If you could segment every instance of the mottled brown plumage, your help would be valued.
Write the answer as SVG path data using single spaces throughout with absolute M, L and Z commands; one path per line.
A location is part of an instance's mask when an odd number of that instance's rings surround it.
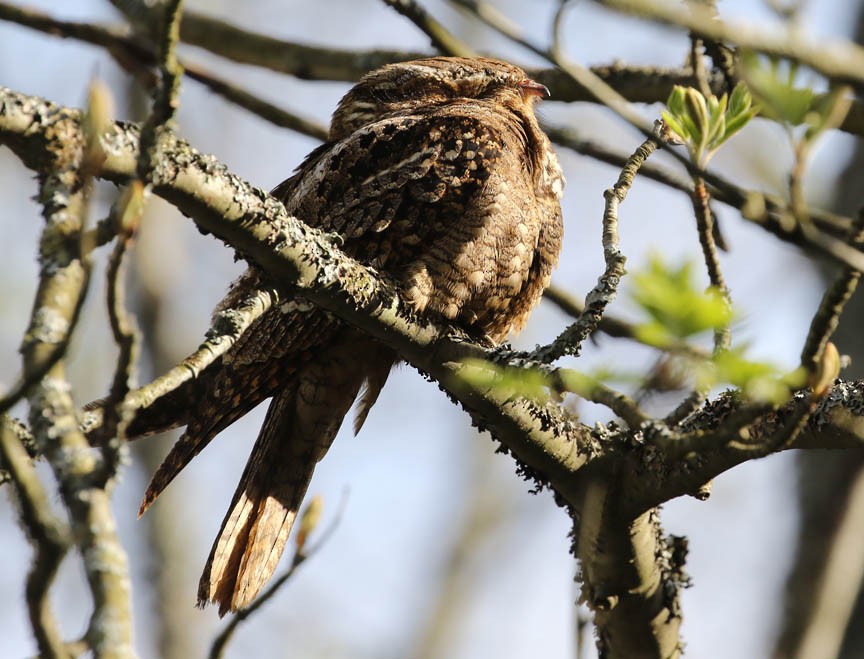
M 310 224 L 343 236 L 345 253 L 390 275 L 417 312 L 450 323 L 497 343 L 522 327 L 548 283 L 560 249 L 562 228 L 559 200 L 564 182 L 556 159 L 534 116 L 532 105 L 545 90 L 514 66 L 488 59 L 433 58 L 388 66 L 367 75 L 343 98 L 334 114 L 328 142 L 312 152 L 293 176 L 272 190 L 290 212 Z M 267 398 L 272 398 L 268 413 L 202 577 L 198 603 L 215 601 L 222 613 L 247 606 L 274 572 L 316 463 L 324 456 L 352 403 L 363 388 L 356 425 L 358 431 L 399 356 L 388 348 L 297 298 L 263 315 L 230 351 L 195 382 L 140 412 L 128 428 L 132 436 L 168 426 L 188 424 L 186 430 L 152 480 L 142 504 L 142 514 L 173 478 L 218 433 Z M 253 266 L 235 283 L 218 310 L 233 307 L 262 280 Z

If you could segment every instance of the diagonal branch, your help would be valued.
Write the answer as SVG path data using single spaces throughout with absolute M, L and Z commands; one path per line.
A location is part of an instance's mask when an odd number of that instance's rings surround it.
M 659 503 L 692 492 L 711 477 L 753 456 L 733 445 L 717 443 L 698 456 L 667 456 L 632 432 L 613 427 L 590 429 L 570 418 L 558 403 L 515 399 L 500 390 L 469 389 L 454 373 L 465 358 L 505 360 L 508 356 L 487 351 L 447 334 L 446 329 L 411 316 L 386 278 L 342 254 L 331 237 L 287 215 L 284 206 L 264 192 L 240 180 L 212 157 L 203 156 L 168 131 L 155 144 L 152 177 L 153 190 L 191 217 L 202 231 L 213 233 L 284 286 L 289 285 L 312 302 L 392 346 L 411 364 L 431 376 L 470 413 L 476 424 L 488 429 L 517 458 L 525 473 L 555 490 L 558 502 L 569 506 L 585 527 L 575 550 L 586 570 L 587 596 L 598 613 L 601 632 L 620 638 L 620 624 L 626 618 L 639 624 L 627 632 L 643 647 L 655 644 L 651 656 L 677 648 L 676 563 L 664 564 L 671 551 L 649 511 Z M 30 167 L 43 172 L 51 170 L 55 135 L 73 155 L 81 142 L 81 113 L 0 88 L 0 143 L 8 145 Z M 864 408 L 864 384 L 836 385 L 790 447 L 859 447 L 864 437 L 864 418 L 855 414 Z M 138 153 L 138 127 L 118 122 L 102 139 L 106 158 L 101 175 L 120 184 L 135 176 Z M 742 403 L 728 395 L 708 405 L 691 419 L 684 432 L 714 429 Z M 803 404 L 797 398 L 776 413 L 757 420 L 749 430 L 758 438 L 778 432 Z M 616 566 L 631 565 L 625 573 L 614 572 Z M 608 603 L 610 616 L 600 612 Z M 624 647 L 615 656 L 628 656 Z M 650 630 L 662 630 L 662 639 Z
M 231 174 L 212 157 L 202 155 L 169 132 L 157 142 L 152 177 L 153 190 L 192 218 L 201 229 L 220 238 L 279 282 L 290 283 L 309 300 L 395 348 L 409 363 L 433 377 L 469 411 L 476 424 L 490 430 L 532 473 L 543 474 L 543 484 L 550 484 L 566 499 L 574 495 L 571 476 L 589 458 L 582 445 L 589 440 L 591 430 L 575 422 L 554 402 L 539 404 L 520 399 L 511 401 L 501 391 L 469 389 L 455 374 L 461 360 L 488 358 L 487 352 L 475 345 L 449 337 L 443 329 L 409 315 L 393 287 L 375 271 L 352 260 L 334 246 L 333 238 L 288 215 L 280 202 Z M 80 113 L 60 108 L 40 99 L 0 89 L 0 142 L 6 142 L 25 162 L 40 165 L 41 159 L 32 154 L 44 147 L 46 134 L 76 135 Z M 138 143 L 138 127 L 116 123 L 115 130 L 103 138 L 107 156 L 101 175 L 116 182 L 127 182 L 135 173 Z
M 686 3 L 686 8 L 679 5 L 658 0 L 595 0 L 600 4 L 612 9 L 641 16 L 659 23 L 684 28 L 707 39 L 734 44 L 742 48 L 770 55 L 791 59 L 805 65 L 835 81 L 853 83 L 859 90 L 864 84 L 864 49 L 851 42 L 835 38 L 830 45 L 820 45 L 815 38 L 807 36 L 799 30 L 762 29 L 746 23 L 717 20 L 711 8 L 692 1 Z

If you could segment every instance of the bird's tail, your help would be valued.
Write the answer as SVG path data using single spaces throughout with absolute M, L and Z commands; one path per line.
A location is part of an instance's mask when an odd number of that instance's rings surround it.
M 324 456 L 370 371 L 389 370 L 395 360 L 392 354 L 376 348 L 365 351 L 354 342 L 344 341 L 319 352 L 314 361 L 305 364 L 288 385 L 272 398 L 267 415 L 208 560 L 199 584 L 198 601 L 200 607 L 211 601 L 218 605 L 220 615 L 247 607 L 272 575 L 284 550 L 292 526 L 318 461 Z M 384 378 L 378 377 L 374 386 L 383 385 Z

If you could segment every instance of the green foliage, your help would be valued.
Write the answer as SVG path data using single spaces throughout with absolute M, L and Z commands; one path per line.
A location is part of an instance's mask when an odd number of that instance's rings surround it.
M 637 336 L 642 341 L 660 348 L 665 348 L 679 341 L 709 330 L 714 330 L 727 326 L 732 319 L 732 311 L 718 290 L 710 287 L 706 293 L 697 289 L 693 280 L 693 263 L 685 263 L 677 268 L 669 268 L 658 255 L 653 255 L 646 269 L 633 275 L 633 285 L 632 298 L 651 319 L 636 326 Z
M 763 58 L 753 53 L 745 53 L 742 58 L 742 73 L 758 102 L 760 114 L 791 127 L 806 125 L 805 139 L 811 140 L 824 131 L 838 125 L 846 115 L 851 102 L 844 87 L 836 87 L 826 94 L 818 94 L 809 86 L 799 86 L 799 65 L 795 62 L 773 58 Z
M 747 345 L 704 358 L 697 357 L 695 350 L 681 350 L 681 343 L 698 335 L 727 327 L 736 314 L 716 289 L 700 290 L 695 283 L 692 262 L 672 268 L 655 254 L 645 269 L 633 275 L 634 288 L 631 296 L 648 319 L 636 325 L 637 338 L 660 349 L 668 350 L 681 371 L 690 375 L 691 386 L 703 389 L 732 385 L 749 399 L 779 404 L 789 399 L 792 392 L 806 383 L 806 372 L 800 368 L 791 373 L 785 373 L 774 364 L 749 358 Z M 613 381 L 643 386 L 645 375 L 599 368 L 590 373 L 561 368 L 550 374 L 539 369 L 503 367 L 484 360 L 465 360 L 456 375 L 467 385 L 481 391 L 493 390 L 503 398 L 526 398 L 542 402 L 568 391 L 590 400 L 598 390 Z
M 694 364 L 696 374 L 697 386 L 709 388 L 722 384 L 730 384 L 739 390 L 749 399 L 777 404 L 781 404 L 790 398 L 792 392 L 806 383 L 806 371 L 800 367 L 790 373 L 785 373 L 772 363 L 751 359 L 746 356 L 747 346 L 742 346 L 731 350 L 722 352 L 710 360 Z
M 468 359 L 463 361 L 456 375 L 464 383 L 473 389 L 482 390 L 494 389 L 498 394 L 506 398 L 524 398 L 540 401 L 548 398 L 549 381 L 546 375 L 538 370 L 502 367 L 482 359 Z
M 753 107 L 750 94 L 746 86 L 740 82 L 732 92 L 731 97 L 726 94 L 719 98 L 712 95 L 707 97 L 692 87 L 675 86 L 667 101 L 667 109 L 661 113 L 666 126 L 679 137 L 687 147 L 694 162 L 704 167 L 720 146 L 747 124 L 758 111 Z
M 716 288 L 700 291 L 693 280 L 693 264 L 687 262 L 678 267 L 670 267 L 656 254 L 646 269 L 633 275 L 634 288 L 632 297 L 649 319 L 635 326 L 640 340 L 663 349 L 669 349 L 682 341 L 708 331 L 716 331 L 728 326 L 736 314 Z M 696 387 L 707 389 L 726 384 L 734 386 L 750 399 L 778 403 L 788 399 L 792 390 L 805 384 L 802 373 L 785 374 L 777 367 L 769 363 L 750 359 L 747 355 L 747 346 L 727 351 L 723 351 L 709 359 L 697 359 L 691 355 L 679 354 L 677 358 L 686 372 L 693 373 Z
M 525 398 L 542 402 L 553 396 L 557 397 L 564 392 L 574 393 L 587 399 L 591 399 L 593 393 L 604 380 L 617 380 L 621 378 L 607 370 L 599 370 L 593 374 L 587 374 L 571 369 L 557 369 L 553 376 L 535 368 L 522 368 L 503 367 L 484 360 L 469 359 L 463 361 L 457 375 L 464 383 L 477 390 L 494 390 L 498 395 L 508 399 L 515 398 Z

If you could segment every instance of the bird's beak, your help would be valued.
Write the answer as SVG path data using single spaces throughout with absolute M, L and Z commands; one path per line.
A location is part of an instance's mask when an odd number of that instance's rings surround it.
M 541 98 L 547 97 L 551 95 L 549 90 L 546 86 L 536 82 L 536 81 L 529 79 L 525 79 L 518 84 L 521 91 L 524 96 L 535 96 Z

